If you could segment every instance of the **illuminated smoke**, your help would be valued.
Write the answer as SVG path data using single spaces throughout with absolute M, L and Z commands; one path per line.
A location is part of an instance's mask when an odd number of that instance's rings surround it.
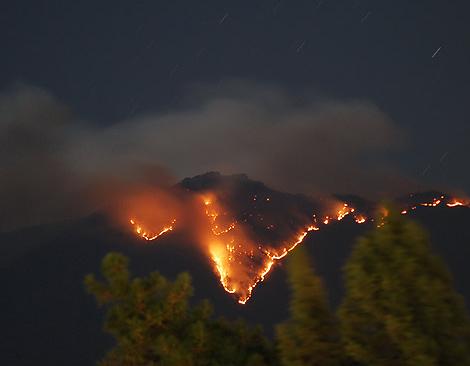
M 365 100 L 333 100 L 316 95 L 294 95 L 274 86 L 233 80 L 217 86 L 194 88 L 180 108 L 162 113 L 143 113 L 132 118 L 107 124 L 102 121 L 85 121 L 71 113 L 71 109 L 45 90 L 25 85 L 15 85 L 0 93 L 0 203 L 0 231 L 81 217 L 102 210 L 103 206 L 113 204 L 108 191 L 123 183 L 161 185 L 162 179 L 146 176 L 152 168 L 158 171 L 163 165 L 176 174 L 173 184 L 183 177 L 210 170 L 219 170 L 225 173 L 243 172 L 280 190 L 307 194 L 345 192 L 385 197 L 423 188 L 415 179 L 400 171 L 394 162 L 408 145 L 406 133 L 375 105 Z M 171 225 L 173 217 L 168 217 L 157 226 L 145 230 L 150 238 Z M 131 216 L 142 228 L 147 220 Z M 94 194 L 101 184 L 101 194 Z M 329 222 L 334 216 L 323 218 Z

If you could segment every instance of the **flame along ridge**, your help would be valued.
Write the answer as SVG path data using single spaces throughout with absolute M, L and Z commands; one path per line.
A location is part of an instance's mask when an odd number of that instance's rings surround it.
M 164 227 L 159 231 L 155 232 L 148 231 L 144 228 L 142 224 L 138 223 L 135 219 L 131 218 L 129 221 L 133 228 L 135 233 L 142 238 L 148 241 L 152 241 L 155 240 L 164 234 L 173 230 L 175 226 L 176 220 L 177 219 L 173 219 L 170 224 Z
M 259 283 L 264 281 L 276 262 L 284 258 L 303 241 L 311 231 L 319 231 L 322 225 L 327 225 L 333 222 L 343 220 L 346 216 L 351 215 L 355 223 L 360 224 L 375 220 L 362 213 L 358 213 L 355 208 L 344 202 L 333 215 L 325 216 L 319 220 L 314 216 L 311 224 L 307 226 L 301 231 L 286 245 L 279 249 L 269 248 L 253 242 L 249 245 L 235 239 L 234 236 L 240 228 L 240 224 L 235 220 L 225 225 L 220 224 L 218 219 L 222 216 L 214 202 L 214 197 L 209 198 L 203 198 L 203 209 L 209 223 L 210 234 L 214 238 L 209 246 L 208 252 L 216 273 L 222 286 L 226 292 L 237 295 L 237 299 L 240 304 L 245 304 L 251 297 L 254 289 Z M 463 206 L 470 207 L 469 203 L 461 199 L 447 198 L 443 195 L 426 202 L 418 203 L 405 208 L 400 213 L 404 215 L 415 209 L 419 206 L 428 207 L 444 206 L 450 208 Z M 130 219 L 133 230 L 140 237 L 148 241 L 154 240 L 175 229 L 176 219 L 171 220 L 168 225 L 154 232 L 144 229 L 143 225 L 139 223 L 134 219 Z M 231 273 L 236 265 L 246 265 L 243 269 L 249 271 L 249 275 L 243 274 L 247 278 L 242 281 L 234 281 L 234 277 Z M 377 221 L 376 227 L 384 226 L 384 220 L 387 215 L 386 210 L 382 210 L 382 214 Z M 259 262 L 259 266 L 255 268 L 253 262 Z M 268 224 L 268 228 L 274 226 Z

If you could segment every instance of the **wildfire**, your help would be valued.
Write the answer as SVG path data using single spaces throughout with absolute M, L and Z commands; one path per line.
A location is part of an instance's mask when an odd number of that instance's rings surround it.
M 441 204 L 441 203 L 445 197 L 443 196 L 438 197 L 440 198 L 434 198 L 431 202 L 427 203 L 421 203 L 421 206 L 430 207 L 435 207 Z
M 208 194 L 202 198 L 202 215 L 206 217 L 207 227 L 201 238 L 221 284 L 226 292 L 236 295 L 239 303 L 244 304 L 249 300 L 256 286 L 265 279 L 272 269 L 277 261 L 282 260 L 290 252 L 303 242 L 311 231 L 319 231 L 322 225 L 327 225 L 336 221 L 341 221 L 350 214 L 354 223 L 361 224 L 375 219 L 369 219 L 364 213 L 358 213 L 356 209 L 347 203 L 342 203 L 332 212 L 317 221 L 316 216 L 312 216 L 311 224 L 306 226 L 295 235 L 292 240 L 286 240 L 281 247 L 274 246 L 270 243 L 257 242 L 253 238 L 246 219 L 238 220 L 230 216 L 218 200 L 216 194 Z M 457 199 L 449 199 L 444 196 L 439 196 L 431 201 L 413 204 L 402 209 L 401 214 L 405 215 L 414 210 L 419 206 L 429 207 L 446 206 L 444 207 L 470 206 L 467 202 Z M 142 238 L 149 241 L 154 240 L 174 229 L 176 218 L 167 225 L 158 231 L 151 231 L 145 228 L 143 224 L 133 218 L 129 220 L 134 232 Z M 379 211 L 379 216 L 376 220 L 378 228 L 383 226 L 389 211 L 382 207 Z M 262 225 L 268 231 L 277 230 L 277 226 L 268 222 Z M 259 216 L 259 220 L 264 221 L 263 216 L 247 213 L 249 217 Z M 263 201 L 268 202 L 272 199 L 267 197 Z M 249 200 L 257 200 L 256 195 Z
M 355 222 L 359 224 L 365 223 L 367 219 L 366 218 L 364 215 L 357 215 L 359 216 L 355 216 Z
M 274 262 L 273 260 L 268 260 L 267 263 L 265 267 L 260 273 L 257 279 L 253 284 L 248 287 L 247 291 L 247 295 L 241 296 L 238 300 L 239 303 L 243 305 L 251 298 L 252 292 L 256 285 L 260 282 L 264 281 L 265 277 L 269 272 L 273 266 Z
M 204 198 L 203 200 L 205 208 L 205 212 L 206 216 L 210 219 L 211 223 L 211 229 L 213 234 L 217 236 L 227 233 L 232 230 L 236 228 L 236 222 L 232 222 L 225 228 L 220 228 L 219 224 L 216 222 L 220 215 L 217 209 L 213 206 L 214 198 Z
M 225 291 L 232 294 L 237 294 L 239 304 L 245 304 L 251 296 L 253 290 L 259 282 L 262 282 L 271 269 L 274 261 L 268 257 L 260 250 L 261 246 L 257 245 L 246 236 L 241 225 L 236 220 L 227 222 L 225 213 L 220 204 L 214 197 L 210 198 L 203 198 L 204 206 L 204 212 L 208 220 L 210 227 L 209 243 L 209 253 L 215 268 L 214 268 Z M 251 268 L 248 273 L 243 273 L 247 268 Z M 259 262 L 260 266 L 255 264 Z
M 230 277 L 225 265 L 224 264 L 223 255 L 219 255 L 215 250 L 216 249 L 212 249 L 211 257 L 216 267 L 217 272 L 218 272 L 220 277 L 220 281 L 224 288 L 228 293 L 234 293 L 237 291 L 236 288 L 232 287 L 229 285 Z
M 346 216 L 355 211 L 355 209 L 351 207 L 349 207 L 347 203 L 344 203 L 342 208 L 338 210 L 337 215 L 337 220 L 339 221 L 343 219 Z
M 266 254 L 270 259 L 275 260 L 279 260 L 283 258 L 298 245 L 301 243 L 310 231 L 316 231 L 320 230 L 318 227 L 314 226 L 310 226 L 304 231 L 298 235 L 297 240 L 293 243 L 283 248 L 280 254 L 276 253 L 271 253 L 267 250 Z
M 456 200 L 458 199 L 453 199 L 453 200 L 447 203 L 446 205 L 449 207 L 466 206 L 466 204 L 462 201 Z
M 138 223 L 133 219 L 128 220 L 133 227 L 135 233 L 144 239 L 148 241 L 152 241 L 156 239 L 162 235 L 174 229 L 174 224 L 176 223 L 176 219 L 173 219 L 169 225 L 165 227 L 164 227 L 158 232 L 153 232 L 145 230 L 142 225 Z

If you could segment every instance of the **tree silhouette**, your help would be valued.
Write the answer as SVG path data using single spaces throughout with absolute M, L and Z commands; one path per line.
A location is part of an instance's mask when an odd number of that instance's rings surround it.
M 288 280 L 291 288 L 290 317 L 285 323 L 278 325 L 277 330 L 278 347 L 282 365 L 289 366 L 302 366 L 306 365 L 313 366 L 319 365 L 326 366 L 339 364 L 341 359 L 341 350 L 336 321 L 328 306 L 324 290 L 321 281 L 315 274 L 310 264 L 306 249 L 300 246 L 289 256 L 287 263 Z
M 167 366 L 228 365 L 265 365 L 273 360 L 273 353 L 270 345 L 259 328 L 252 328 L 241 322 L 231 322 L 221 319 L 213 320 L 211 306 L 206 300 L 196 306 L 191 306 L 189 300 L 193 292 L 190 276 L 186 273 L 182 273 L 172 282 L 155 272 L 144 278 L 131 278 L 128 268 L 128 259 L 119 253 L 109 253 L 102 262 L 102 273 L 104 281 L 97 280 L 94 275 L 86 275 L 85 282 L 87 290 L 94 295 L 99 304 L 107 307 L 105 330 L 115 338 L 116 345 L 99 364 L 103 366 L 136 366 L 163 365 Z
M 355 361 L 368 365 L 470 365 L 470 324 L 462 299 L 454 290 L 450 274 L 438 257 L 431 253 L 428 236 L 419 226 L 396 212 L 391 211 L 384 226 L 373 230 L 367 237 L 360 238 L 345 268 L 346 295 L 339 311 L 346 353 Z

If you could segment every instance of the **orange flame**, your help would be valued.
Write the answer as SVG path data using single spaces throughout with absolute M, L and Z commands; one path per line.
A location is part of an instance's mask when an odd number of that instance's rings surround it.
M 337 215 L 337 220 L 339 221 L 343 219 L 346 216 L 355 211 L 355 209 L 351 207 L 349 207 L 347 203 L 344 203 L 342 208 L 338 210 Z
M 229 293 L 236 295 L 239 303 L 244 305 L 250 299 L 256 286 L 265 279 L 277 261 L 281 260 L 305 240 L 309 232 L 320 230 L 314 215 L 312 224 L 306 227 L 296 235 L 281 248 L 272 248 L 267 245 L 255 243 L 246 232 L 244 224 L 230 217 L 217 200 L 215 194 L 206 194 L 202 199 L 202 213 L 208 225 L 201 238 L 213 265 L 214 271 L 217 275 L 224 290 Z M 320 224 L 327 225 L 334 221 L 340 221 L 352 213 L 353 221 L 359 224 L 374 220 L 369 218 L 363 213 L 357 214 L 357 210 L 346 203 L 342 203 L 332 214 L 320 220 Z M 154 240 L 174 229 L 176 222 L 175 218 L 169 224 L 159 230 L 151 231 L 145 228 L 143 224 L 132 217 L 129 221 L 135 233 L 140 237 L 148 241 Z M 401 212 L 404 216 L 419 206 L 430 207 L 436 207 L 444 203 L 446 207 L 469 206 L 466 202 L 460 199 L 447 200 L 443 195 L 429 202 L 425 202 L 404 208 Z M 388 211 L 383 206 L 380 210 L 377 227 L 382 227 L 388 215 Z M 267 224 L 266 230 L 274 229 L 274 224 Z M 271 197 L 264 200 L 269 202 Z
M 356 216 L 355 217 L 355 222 L 359 224 L 365 223 L 367 219 L 364 215 L 358 215 Z
M 445 197 L 443 196 L 438 197 L 440 198 L 434 198 L 431 202 L 427 203 L 421 203 L 421 206 L 430 207 L 435 207 L 439 205 Z
M 176 223 L 176 219 L 173 219 L 169 225 L 165 227 L 164 227 L 158 232 L 153 232 L 153 233 L 144 229 L 142 225 L 137 223 L 135 219 L 131 219 L 129 220 L 130 224 L 134 227 L 134 232 L 138 235 L 144 239 L 148 241 L 152 241 L 156 239 L 162 235 L 174 229 L 174 224 Z
M 466 206 L 466 205 L 463 200 L 461 200 L 453 199 L 453 200 L 447 203 L 446 205 L 449 207 Z

